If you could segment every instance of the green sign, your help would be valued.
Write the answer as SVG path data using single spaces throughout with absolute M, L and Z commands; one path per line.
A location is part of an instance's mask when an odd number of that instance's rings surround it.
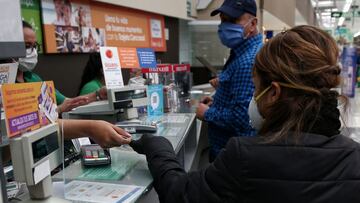
M 20 0 L 21 4 L 21 11 L 22 19 L 31 24 L 36 33 L 36 38 L 41 47 L 43 47 L 42 32 L 41 26 L 42 28 L 40 17 L 40 0 Z M 40 53 L 44 52 L 43 51 L 41 48 Z
M 355 11 L 353 12 L 349 12 L 345 13 L 341 12 L 332 12 L 331 15 L 332 18 L 338 18 L 342 17 L 349 18 L 356 17 L 360 17 L 360 11 Z
M 332 18 L 338 18 L 342 17 L 343 13 L 344 12 L 332 12 L 331 15 Z

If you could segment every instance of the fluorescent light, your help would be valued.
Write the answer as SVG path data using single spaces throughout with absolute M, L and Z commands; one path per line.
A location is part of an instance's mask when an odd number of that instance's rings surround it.
M 352 4 L 353 0 L 346 0 L 345 7 L 344 5 L 343 11 L 344 13 L 348 12 Z
M 338 26 L 342 26 L 345 20 L 345 17 L 341 17 L 340 19 L 339 17 Z
M 315 7 L 316 7 L 316 1 L 315 0 L 311 0 L 312 6 Z
M 355 32 L 354 37 L 356 37 L 360 36 L 360 31 L 356 33 Z
M 331 6 L 333 5 L 333 1 L 319 1 L 318 3 L 318 7 L 322 7 Z

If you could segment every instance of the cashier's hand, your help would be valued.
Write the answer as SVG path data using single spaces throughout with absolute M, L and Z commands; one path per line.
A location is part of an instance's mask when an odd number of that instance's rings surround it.
M 103 86 L 102 88 L 97 91 L 99 91 L 99 95 L 101 100 L 106 100 L 107 98 L 107 90 L 106 86 Z
M 215 78 L 210 80 L 209 82 L 216 90 L 219 85 L 219 78 L 217 77 Z
M 89 137 L 93 139 L 99 145 L 104 148 L 109 148 L 123 145 L 124 144 L 129 144 L 131 140 L 131 135 L 124 130 L 120 128 L 105 121 L 99 120 L 95 120 L 89 127 L 88 134 L 89 132 Z
M 88 104 L 90 101 L 88 97 L 86 96 L 77 96 L 79 97 L 71 98 L 66 98 L 62 104 L 58 106 L 57 110 L 59 114 L 70 111 L 74 108 L 76 108 L 76 107 Z
M 204 120 L 205 113 L 209 108 L 209 106 L 203 103 L 199 103 L 199 107 L 198 105 L 196 112 L 196 117 L 201 120 Z

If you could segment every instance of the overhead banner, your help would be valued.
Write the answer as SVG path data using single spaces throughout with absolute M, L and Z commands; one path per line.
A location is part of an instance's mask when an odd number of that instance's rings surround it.
M 32 131 L 38 129 L 43 126 L 56 122 L 58 118 L 54 84 L 51 80 L 46 82 L 6 84 L 2 85 L 1 89 L 7 132 L 9 138 L 20 135 L 23 133 Z
M 45 45 L 47 53 L 95 52 L 102 46 L 121 47 L 148 47 L 152 48 L 156 51 L 162 52 L 166 51 L 166 46 L 164 20 L 163 16 L 127 8 L 86 0 L 41 0 L 42 4 L 42 15 L 44 26 Z

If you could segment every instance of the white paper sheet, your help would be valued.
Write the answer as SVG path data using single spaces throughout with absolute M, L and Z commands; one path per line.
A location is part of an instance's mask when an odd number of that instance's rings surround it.
M 139 186 L 127 185 L 114 184 L 94 182 L 80 181 L 75 180 L 65 185 L 65 195 L 66 199 L 74 201 L 84 202 L 99 203 L 104 203 L 102 202 L 111 203 L 120 202 L 124 203 L 133 202 L 141 195 L 145 188 Z

